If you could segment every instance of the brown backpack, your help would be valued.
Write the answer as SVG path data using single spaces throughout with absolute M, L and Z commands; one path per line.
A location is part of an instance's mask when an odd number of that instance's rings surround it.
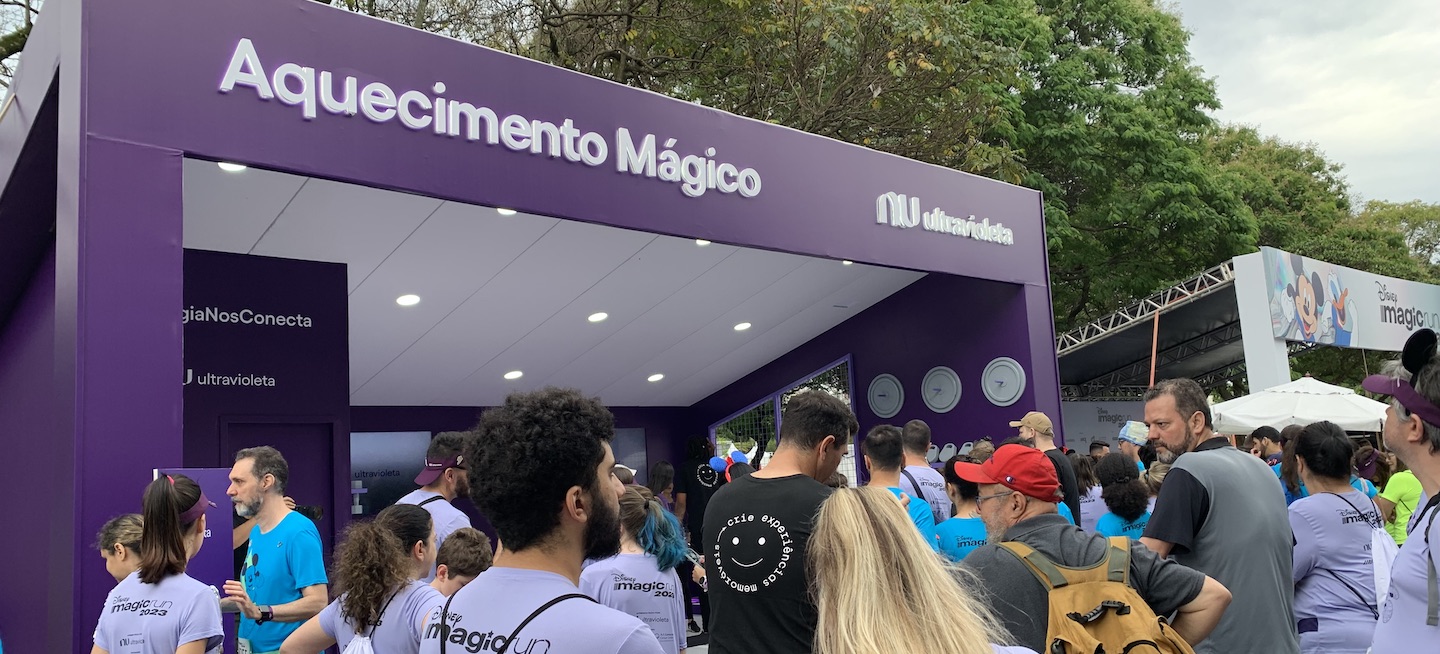
M 1022 561 L 1049 591 L 1049 616 L 1045 649 L 1039 654 L 1194 654 L 1193 649 L 1170 626 L 1164 618 L 1158 616 L 1129 584 L 1130 561 L 1129 538 L 1121 536 L 1110 538 L 1106 558 L 1089 568 L 1074 568 L 1058 565 L 1026 545 L 1016 542 L 1005 542 L 1000 545 Z

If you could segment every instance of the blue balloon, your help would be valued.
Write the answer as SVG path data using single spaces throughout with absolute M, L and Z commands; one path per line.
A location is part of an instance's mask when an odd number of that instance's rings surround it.
M 723 473 L 726 469 L 728 464 L 724 458 L 717 456 L 710 458 L 710 465 L 715 471 Z
M 748 464 L 748 458 L 743 452 L 737 451 L 733 453 L 732 452 L 731 457 L 732 463 L 744 463 Z

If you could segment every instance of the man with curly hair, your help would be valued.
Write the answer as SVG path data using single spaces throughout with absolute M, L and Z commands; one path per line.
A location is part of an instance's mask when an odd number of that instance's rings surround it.
M 612 414 L 597 400 L 570 389 L 547 388 L 539 391 L 511 394 L 501 406 L 486 411 L 466 446 L 471 499 L 495 527 L 501 544 L 492 566 L 454 594 L 440 611 L 427 618 L 420 649 L 423 654 L 446 652 L 582 652 L 597 654 L 661 654 L 663 650 L 652 631 L 641 620 L 599 604 L 579 593 L 578 583 L 584 559 L 602 559 L 618 552 L 620 543 L 619 503 L 615 491 Z

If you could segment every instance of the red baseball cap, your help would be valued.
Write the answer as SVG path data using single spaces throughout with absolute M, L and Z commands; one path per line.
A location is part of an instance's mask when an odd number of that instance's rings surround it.
M 1027 496 L 1044 501 L 1058 503 L 1064 498 L 1055 468 L 1046 455 L 1038 450 L 1018 444 L 1010 444 L 999 447 L 992 456 L 982 464 L 957 462 L 954 467 L 955 474 L 962 479 L 979 484 L 998 484 Z

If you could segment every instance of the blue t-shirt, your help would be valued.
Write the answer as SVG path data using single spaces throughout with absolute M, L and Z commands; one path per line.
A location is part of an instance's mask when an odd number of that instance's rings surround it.
M 315 524 L 306 517 L 292 510 L 268 533 L 262 531 L 258 524 L 252 528 L 241 578 L 252 602 L 260 606 L 271 606 L 289 603 L 301 598 L 303 588 L 328 582 L 324 565 L 321 540 Z M 277 651 L 287 636 L 301 626 L 302 622 L 287 623 L 272 621 L 260 624 L 242 614 L 238 636 L 250 640 L 252 652 Z
M 1287 506 L 1293 504 L 1296 500 L 1310 496 L 1303 481 L 1298 481 L 1297 484 L 1299 489 L 1299 493 L 1292 493 L 1280 477 L 1281 473 L 1280 464 L 1276 464 L 1270 467 L 1280 481 L 1286 500 Z M 1368 498 L 1372 500 L 1378 495 L 1378 489 L 1369 481 L 1356 475 L 1352 474 L 1350 478 L 1350 485 L 1358 491 L 1365 493 Z
M 938 551 L 938 545 L 935 538 L 935 524 L 931 506 L 924 500 L 914 496 L 910 496 L 910 500 L 906 508 L 913 522 L 926 542 L 934 549 Z M 889 487 L 888 489 L 899 499 L 904 492 L 901 488 Z
M 1143 534 L 1151 514 L 1148 511 L 1132 521 L 1126 521 L 1112 512 L 1107 513 L 1097 521 L 1096 533 L 1106 537 L 1125 536 L 1137 541 Z
M 1065 502 L 1058 502 L 1057 507 L 1059 514 L 1073 525 L 1077 525 L 1076 519 Z
M 940 551 L 953 561 L 958 562 L 962 560 L 973 550 L 987 543 L 987 532 L 982 519 L 978 517 L 964 518 L 956 516 L 935 526 L 936 536 Z

